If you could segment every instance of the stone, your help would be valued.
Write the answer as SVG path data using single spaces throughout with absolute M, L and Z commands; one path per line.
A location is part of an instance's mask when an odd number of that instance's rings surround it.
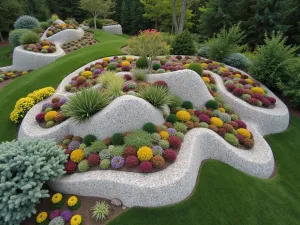
M 117 206 L 122 206 L 122 201 L 121 200 L 117 198 L 113 198 L 111 201 L 111 204 Z

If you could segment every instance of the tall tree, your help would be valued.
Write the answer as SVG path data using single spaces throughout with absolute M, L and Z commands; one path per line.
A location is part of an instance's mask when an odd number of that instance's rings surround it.
M 89 12 L 93 15 L 94 22 L 94 26 L 95 30 L 97 28 L 96 23 L 96 19 L 100 16 L 106 17 L 112 13 L 113 13 L 113 10 L 115 2 L 112 0 L 80 0 L 80 7 L 85 10 Z
M 120 22 L 122 26 L 122 29 L 124 33 L 130 33 L 130 16 L 129 5 L 127 1 L 125 0 L 123 0 L 122 3 L 121 13 Z
M 82 9 L 80 7 L 80 0 L 48 0 L 47 2 L 52 13 L 56 13 L 60 18 L 65 19 L 69 17 L 73 17 L 77 19 L 75 20 L 82 21 L 88 16 L 88 13 Z
M 17 18 L 23 14 L 23 9 L 22 4 L 19 3 L 18 0 L 2 0 L 1 4 L 0 5 L 0 41 L 3 41 L 2 32 L 10 30 L 14 22 Z
M 132 35 L 136 34 L 141 30 L 143 30 L 144 26 L 143 22 L 142 7 L 139 0 L 132 0 L 132 2 L 130 10 L 130 18 L 131 16 L 130 22 L 131 20 L 130 27 L 130 32 Z

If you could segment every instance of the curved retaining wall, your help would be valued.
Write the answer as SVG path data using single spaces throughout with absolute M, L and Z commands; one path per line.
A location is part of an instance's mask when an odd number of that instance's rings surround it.
M 122 35 L 122 27 L 119 23 L 118 25 L 113 25 L 105 26 L 104 25 L 102 29 L 107 32 L 112 34 L 121 35 Z
M 61 45 L 68 42 L 73 41 L 75 41 L 81 39 L 84 35 L 84 30 L 80 28 L 76 29 L 69 29 L 63 30 L 49 37 L 46 37 L 46 34 L 49 28 L 44 32 L 44 33 L 42 37 L 41 36 L 41 40 L 45 40 L 49 41 L 54 42 L 57 44 Z
M 23 46 L 19 46 L 14 49 L 13 56 L 13 63 L 12 68 L 15 70 L 34 70 L 45 66 L 53 62 L 59 58 L 65 55 L 65 53 L 59 45 L 56 45 L 56 52 L 52 53 L 45 54 L 43 53 L 39 53 L 28 51 L 23 49 Z

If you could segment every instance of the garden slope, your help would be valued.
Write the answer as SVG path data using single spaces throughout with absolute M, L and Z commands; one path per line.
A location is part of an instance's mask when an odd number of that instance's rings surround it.
M 221 162 L 214 160 L 210 160 L 201 167 L 201 172 L 198 176 L 198 183 L 194 192 L 188 199 L 178 204 L 166 207 L 154 208 L 133 208 L 129 210 L 109 223 L 109 225 L 118 225 L 116 224 L 129 225 L 135 224 L 142 225 L 146 225 L 150 224 L 163 225 L 167 224 L 178 225 L 186 224 L 191 225 L 213 225 L 217 224 L 228 225 L 251 225 L 255 224 L 260 225 L 266 225 L 270 224 L 277 225 L 287 224 L 292 225 L 298 225 L 300 218 L 300 207 L 299 203 L 300 199 L 300 179 L 299 181 L 300 159 L 300 141 L 298 137 L 300 136 L 300 120 L 291 116 L 291 122 L 288 130 L 283 133 L 267 136 L 266 139 L 270 145 L 274 153 L 277 162 L 278 172 L 276 176 L 268 180 L 263 180 L 249 176 Z
M 10 112 L 13 110 L 15 104 L 18 99 L 24 97 L 31 92 L 37 89 L 49 86 L 52 86 L 56 88 L 63 78 L 79 67 L 84 65 L 91 61 L 107 56 L 116 55 L 120 55 L 121 53 L 120 48 L 126 44 L 126 38 L 114 35 L 102 31 L 94 31 L 96 40 L 100 41 L 100 43 L 89 47 L 78 50 L 61 58 L 54 62 L 38 70 L 32 72 L 26 76 L 21 77 L 14 80 L 0 91 L 0 142 L 15 139 L 17 132 L 17 125 L 13 124 L 9 119 Z

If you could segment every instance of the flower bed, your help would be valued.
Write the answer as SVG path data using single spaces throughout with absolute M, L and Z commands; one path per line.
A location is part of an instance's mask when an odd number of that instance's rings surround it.
M 42 109 L 40 113 L 36 115 L 36 120 L 42 128 L 49 128 L 61 123 L 66 119 L 67 119 L 61 112 L 61 108 L 68 100 L 69 99 L 62 97 L 64 98 L 54 97 L 56 98 L 52 98 L 52 100 L 43 104 Z
M 55 24 L 55 23 L 47 30 L 46 37 L 50 37 L 55 34 L 60 32 L 61 31 L 69 29 L 77 29 L 78 27 L 76 25 L 72 24 L 68 24 L 64 23 L 60 24 Z
M 3 72 L 5 71 L 0 70 L 0 82 L 2 82 L 6 80 L 13 79 L 19 77 L 23 75 L 25 75 L 30 72 L 32 71 L 9 71 Z
M 56 52 L 56 45 L 52 42 L 46 41 L 42 41 L 34 44 L 27 44 L 23 46 L 23 49 L 28 51 L 44 53 L 49 54 L 47 53 L 52 53 Z
M 89 46 L 93 45 L 99 42 L 93 39 L 93 34 L 88 32 L 85 32 L 83 37 L 80 39 L 76 41 L 73 41 L 65 43 L 61 46 L 63 50 L 67 53 L 78 50 L 78 49 Z

